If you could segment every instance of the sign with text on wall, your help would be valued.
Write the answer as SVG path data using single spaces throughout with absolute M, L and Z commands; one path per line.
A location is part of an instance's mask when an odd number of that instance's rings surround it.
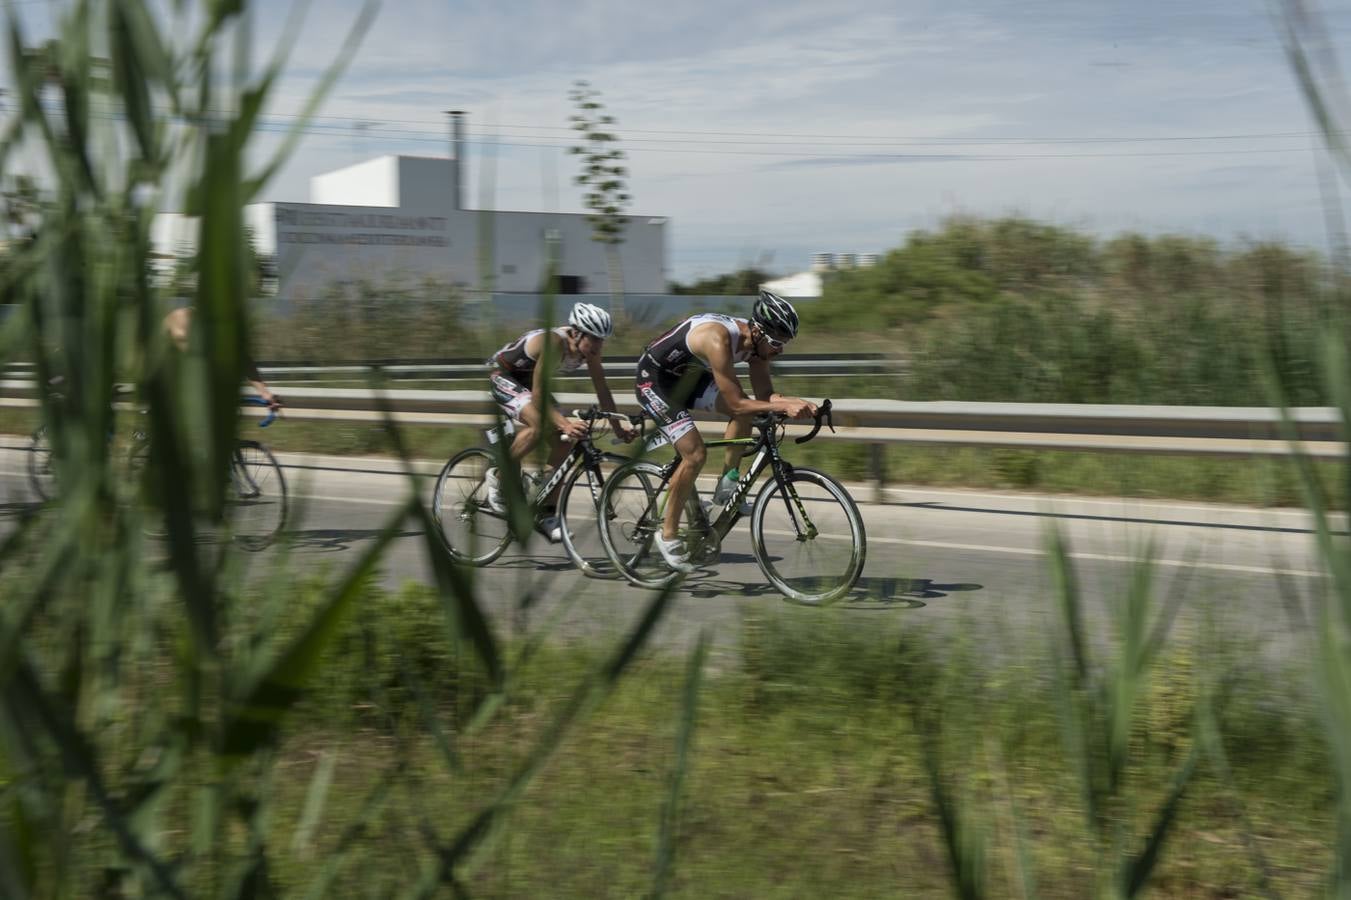
M 276 210 L 276 236 L 279 253 L 282 245 L 368 246 L 399 247 L 450 247 L 447 217 L 370 212 L 349 212 L 287 208 L 279 206 Z

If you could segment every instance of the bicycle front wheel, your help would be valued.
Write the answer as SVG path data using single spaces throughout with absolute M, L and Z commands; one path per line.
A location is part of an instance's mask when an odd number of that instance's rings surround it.
M 837 601 L 849 593 L 861 575 L 866 556 L 866 537 L 861 514 L 845 488 L 827 474 L 812 469 L 796 468 L 784 473 L 787 491 L 773 478 L 758 493 L 752 512 L 750 527 L 754 554 L 768 581 L 791 601 L 811 605 L 822 605 Z
M 458 453 L 447 462 L 437 479 L 432 498 L 431 512 L 442 541 L 453 558 L 466 564 L 481 566 L 491 563 L 503 553 L 511 540 L 511 532 L 506 516 L 493 511 L 488 504 L 487 470 L 496 465 L 496 456 L 488 450 L 480 447 L 472 447 Z
M 286 521 L 288 499 L 285 481 L 280 467 L 270 450 L 259 442 L 247 440 L 238 442 L 232 462 L 227 497 L 228 522 L 235 541 L 246 550 L 260 550 L 270 545 L 281 531 Z
M 566 553 L 579 570 L 590 577 L 603 578 L 619 578 L 619 573 L 609 561 L 601 539 L 598 510 L 602 508 L 601 496 L 605 482 L 619 466 L 628 462 L 629 458 L 616 454 L 604 453 L 596 467 L 580 466 L 569 478 L 559 494 L 558 513 L 562 528 L 562 539 Z
M 674 581 L 679 575 L 666 565 L 655 544 L 655 538 L 661 533 L 665 496 L 662 467 L 650 462 L 636 461 L 619 467 L 606 482 L 601 494 L 602 514 L 599 521 L 599 531 L 603 547 L 610 562 L 625 579 L 636 586 L 655 589 L 662 588 Z M 686 523 L 690 515 L 687 509 Z

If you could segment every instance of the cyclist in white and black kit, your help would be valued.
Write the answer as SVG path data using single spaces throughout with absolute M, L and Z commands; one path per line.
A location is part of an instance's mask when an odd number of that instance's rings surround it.
M 800 398 L 783 396 L 773 391 L 769 364 L 797 334 L 800 319 L 789 302 L 762 289 L 749 319 L 713 314 L 691 316 L 649 344 L 639 359 L 635 392 L 642 409 L 655 420 L 682 459 L 670 480 L 662 533 L 656 542 L 666 563 L 679 572 L 693 571 L 688 552 L 677 538 L 680 517 L 695 480 L 706 460 L 706 448 L 690 414 L 690 409 L 713 410 L 730 417 L 725 435 L 728 439 L 750 436 L 752 416 L 765 412 L 782 412 L 793 418 L 810 418 L 816 411 L 815 405 Z M 746 395 L 733 369 L 736 362 L 747 362 L 755 400 Z M 743 447 L 727 447 L 726 471 L 736 469 Z
M 613 334 L 613 319 L 607 311 L 593 304 L 577 303 L 569 313 L 569 325 L 548 330 L 538 329 L 527 332 L 503 347 L 489 359 L 491 391 L 502 412 L 518 426 L 510 448 L 511 458 L 518 463 L 534 450 L 546 432 L 576 439 L 586 436 L 587 424 L 566 418 L 555 404 L 550 405 L 551 429 L 542 428 L 542 393 L 545 369 L 537 364 L 550 342 L 559 373 L 571 373 L 586 365 L 594 385 L 600 409 L 616 413 L 612 419 L 617 435 L 626 441 L 634 439 L 634 432 L 626 417 L 618 413 L 604 376 L 602 354 L 604 341 Z M 561 541 L 561 528 L 556 515 L 548 504 L 556 501 L 555 496 L 546 499 L 539 529 L 551 542 Z M 497 512 L 506 512 L 496 469 L 489 469 L 487 476 L 489 506 Z M 557 466 L 567 455 L 571 447 L 558 441 L 551 451 L 549 466 Z

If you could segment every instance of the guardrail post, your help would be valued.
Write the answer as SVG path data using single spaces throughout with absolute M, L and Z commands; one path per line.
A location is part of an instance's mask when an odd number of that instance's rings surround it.
M 872 475 L 874 503 L 885 503 L 886 465 L 885 444 L 875 442 L 870 445 L 870 466 Z

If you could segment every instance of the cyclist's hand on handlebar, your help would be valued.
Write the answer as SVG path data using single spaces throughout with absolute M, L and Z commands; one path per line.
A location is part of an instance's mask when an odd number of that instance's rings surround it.
M 782 397 L 778 402 L 780 411 L 790 418 L 799 419 L 810 418 L 815 415 L 816 405 L 800 398 L 788 397 Z
M 269 390 L 264 388 L 259 390 L 259 397 L 265 401 L 270 410 L 279 410 L 283 405 L 281 398 Z
M 617 416 L 612 418 L 613 426 L 616 437 L 625 443 L 630 443 L 638 437 L 639 433 L 638 429 L 634 428 L 630 422 L 627 416 Z
M 560 430 L 565 438 L 575 441 L 583 439 L 589 434 L 589 426 L 584 422 L 573 419 L 568 419 L 560 426 Z

